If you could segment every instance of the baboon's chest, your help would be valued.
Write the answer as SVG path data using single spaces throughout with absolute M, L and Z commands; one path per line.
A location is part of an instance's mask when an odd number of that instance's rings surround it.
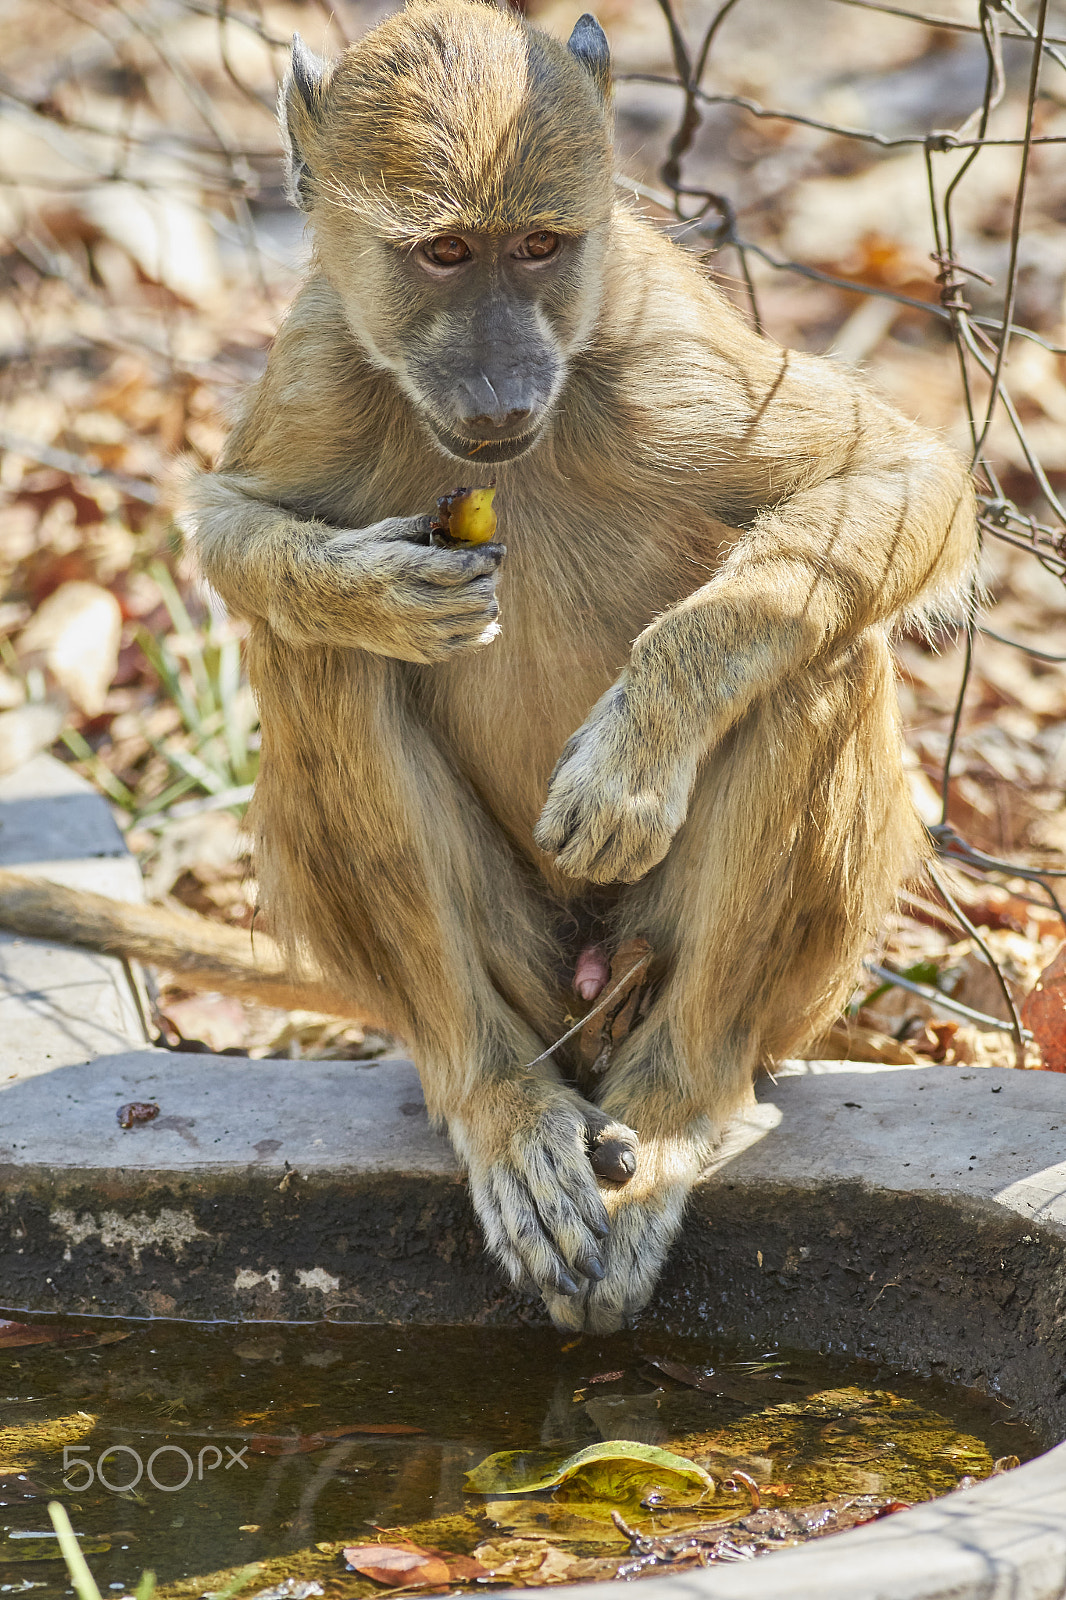
M 629 661 L 633 641 L 660 613 L 699 587 L 711 575 L 707 560 L 678 560 L 676 540 L 645 520 L 639 528 L 625 528 L 598 508 L 570 500 L 562 520 L 553 506 L 526 504 L 509 512 L 505 498 L 500 521 L 509 552 L 499 587 L 501 636 L 486 647 L 417 673 L 417 691 L 427 717 L 455 764 L 474 785 L 490 811 L 522 845 L 532 849 L 531 832 L 543 804 L 551 772 L 565 744 Z

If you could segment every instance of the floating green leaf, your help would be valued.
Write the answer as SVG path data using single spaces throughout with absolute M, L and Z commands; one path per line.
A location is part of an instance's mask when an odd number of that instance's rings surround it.
M 564 1489 L 559 1498 L 631 1504 L 638 1503 L 652 1490 L 680 1505 L 701 1498 L 714 1491 L 714 1479 L 702 1468 L 686 1458 L 657 1447 L 615 1439 L 594 1445 L 561 1459 L 533 1455 L 528 1452 L 503 1452 L 492 1455 L 466 1474 L 466 1492 L 497 1495 L 522 1494 Z

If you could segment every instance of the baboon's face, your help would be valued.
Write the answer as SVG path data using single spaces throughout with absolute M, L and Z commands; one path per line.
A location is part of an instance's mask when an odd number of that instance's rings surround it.
M 312 216 L 317 260 L 341 299 L 348 326 L 373 362 L 393 375 L 437 445 L 450 456 L 487 464 L 515 459 L 536 444 L 563 389 L 570 359 L 587 345 L 599 312 L 613 193 L 609 120 L 610 74 L 608 41 L 591 15 L 580 18 L 566 46 L 538 32 L 513 12 L 459 0 L 419 0 L 381 24 L 328 68 L 296 41 L 281 104 L 293 199 Z
M 344 283 L 350 324 L 374 361 L 392 371 L 438 445 L 452 457 L 489 464 L 516 459 L 535 444 L 563 386 L 569 358 L 586 342 L 598 312 L 601 244 L 596 231 L 579 236 L 538 229 L 507 234 L 446 233 L 403 248 L 377 242 L 362 253 L 359 280 Z

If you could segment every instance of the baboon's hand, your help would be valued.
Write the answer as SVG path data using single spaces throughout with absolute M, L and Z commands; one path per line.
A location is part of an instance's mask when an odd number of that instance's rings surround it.
M 601 882 L 635 882 L 663 858 L 685 817 L 695 772 L 695 761 L 684 751 L 655 749 L 636 727 L 627 711 L 624 688 L 617 684 L 601 698 L 583 726 L 569 740 L 552 775 L 547 800 L 533 835 L 539 847 L 556 858 L 556 865 L 570 876 Z
M 505 546 L 489 543 L 473 548 L 439 548 L 428 543 L 429 517 L 387 519 L 364 529 L 340 532 L 321 546 L 329 590 L 335 595 L 336 642 L 364 648 L 386 656 L 426 664 L 442 661 L 456 652 L 485 645 L 499 633 L 496 587 Z
M 592 1163 L 606 1139 L 633 1153 L 638 1141 L 632 1130 L 609 1119 L 559 1084 L 532 1079 L 482 1087 L 476 1107 L 448 1119 L 453 1142 L 469 1171 L 471 1194 L 489 1247 L 514 1282 L 531 1281 L 545 1294 L 567 1297 L 602 1278 L 604 1241 L 608 1230 L 607 1215 Z

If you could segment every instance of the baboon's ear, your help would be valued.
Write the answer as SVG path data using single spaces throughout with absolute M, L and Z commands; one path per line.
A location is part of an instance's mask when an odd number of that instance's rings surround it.
M 589 72 L 597 86 L 601 99 L 606 103 L 610 96 L 611 87 L 610 49 L 605 33 L 596 18 L 591 13 L 585 13 L 577 21 L 568 42 L 568 48 Z
M 309 212 L 313 199 L 313 179 L 308 157 L 315 128 L 322 115 L 329 71 L 325 63 L 306 47 L 298 34 L 294 34 L 290 69 L 286 76 L 279 94 L 279 120 L 289 159 L 288 186 L 289 198 L 301 209 Z

